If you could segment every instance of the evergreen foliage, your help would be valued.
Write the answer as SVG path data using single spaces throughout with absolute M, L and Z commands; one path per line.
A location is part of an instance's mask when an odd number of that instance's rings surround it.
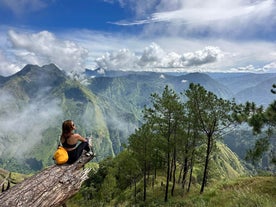
M 275 139 L 276 115 L 276 101 L 274 101 L 264 110 L 263 106 L 257 107 L 255 103 L 251 103 L 247 102 L 244 108 L 244 112 L 246 115 L 245 121 L 251 126 L 254 133 L 257 134 L 261 134 L 264 129 L 266 135 L 258 139 L 255 143 L 254 147 L 247 151 L 246 160 L 251 161 L 255 166 L 259 163 L 263 156 L 266 152 L 271 151 L 270 155 L 270 162 L 276 165 L 276 156 L 275 151 L 276 143 Z M 271 91 L 274 95 L 276 91 L 272 89 Z M 276 88 L 275 84 L 273 84 L 272 88 Z
M 209 167 L 209 162 L 212 157 L 212 153 L 216 145 L 216 140 L 222 137 L 222 133 L 234 123 L 231 115 L 233 112 L 233 105 L 230 101 L 219 98 L 214 94 L 205 90 L 204 87 L 191 83 L 189 89 L 185 94 L 188 98 L 187 105 L 193 117 L 193 120 L 197 120 L 196 125 L 198 125 L 198 131 L 204 134 L 206 138 L 204 142 L 206 145 L 205 160 L 203 177 L 200 191 L 202 194 L 207 183 Z

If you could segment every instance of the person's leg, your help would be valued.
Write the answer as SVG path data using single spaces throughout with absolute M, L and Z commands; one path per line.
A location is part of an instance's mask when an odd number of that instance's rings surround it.
M 78 158 L 82 155 L 84 149 L 87 153 L 88 152 L 90 151 L 90 148 L 88 142 L 81 142 L 77 147 L 76 149 Z
M 84 150 L 89 153 L 88 156 L 92 156 L 93 154 L 94 153 L 90 153 L 90 149 L 88 142 L 81 142 L 77 147 L 77 148 L 72 151 L 68 151 L 69 160 L 66 162 L 69 164 L 71 164 L 78 160 L 81 155 L 82 155 L 83 151 Z

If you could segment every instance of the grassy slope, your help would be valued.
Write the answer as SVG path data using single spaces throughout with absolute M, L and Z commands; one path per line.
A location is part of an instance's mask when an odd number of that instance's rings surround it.
M 172 207 L 224 207 L 250 207 L 254 206 L 259 207 L 275 207 L 276 199 L 276 177 L 271 176 L 265 177 L 257 176 L 259 177 L 241 177 L 233 179 L 227 180 L 219 180 L 211 184 L 206 188 L 204 194 L 199 194 L 200 186 L 193 186 L 190 192 L 183 196 L 182 191 L 178 187 L 175 191 L 175 196 L 169 196 L 168 202 L 164 203 L 164 190 L 161 190 L 160 184 L 163 179 L 158 177 L 157 184 L 154 188 L 148 188 L 147 197 L 147 202 L 143 203 L 137 199 L 139 204 L 136 206 L 149 206 L 153 207 L 157 206 Z M 118 206 L 122 207 L 129 206 L 128 200 L 123 204 L 118 204 L 116 201 L 109 206 Z M 133 189 L 131 189 L 126 192 L 127 196 L 133 194 Z M 74 205 L 68 205 L 68 207 L 74 207 Z
M 189 193 L 183 191 L 180 184 L 176 184 L 174 196 L 171 196 L 169 191 L 169 201 L 164 204 L 164 191 L 165 186 L 160 184 L 166 182 L 166 178 L 159 174 L 154 184 L 154 188 L 148 187 L 146 206 L 189 206 L 193 207 L 204 206 L 216 207 L 227 206 L 241 206 L 238 204 L 243 202 L 249 196 L 252 189 L 247 189 L 247 183 L 252 183 L 252 186 L 253 190 L 258 189 L 262 180 L 267 180 L 264 188 L 270 189 L 273 188 L 273 181 L 272 177 L 267 177 L 259 178 L 260 182 L 255 182 L 255 178 L 246 177 L 242 178 L 241 176 L 246 176 L 248 172 L 241 163 L 236 154 L 231 151 L 227 146 L 219 142 L 217 144 L 218 150 L 213 160 L 211 175 L 212 179 L 209 179 L 209 183 L 205 190 L 204 194 L 200 195 L 199 193 L 200 189 L 200 180 L 193 184 Z M 260 199 L 263 195 L 256 196 L 263 191 L 253 192 L 251 199 L 253 204 L 259 206 L 272 206 L 271 203 L 273 203 L 272 196 L 268 194 L 266 199 Z M 121 198 L 116 198 L 111 205 L 112 206 L 121 202 L 117 200 L 133 197 L 133 189 L 128 189 Z M 138 200 L 142 200 L 142 190 L 137 195 Z M 200 179 L 197 173 L 195 172 L 194 178 L 196 177 Z M 142 184 L 140 183 L 138 188 L 142 189 Z M 241 188 L 236 188 L 237 184 Z M 259 201 L 262 205 L 257 204 Z M 128 206 L 124 204 L 121 206 Z M 129 202 L 127 201 L 123 203 Z M 247 205 L 240 205 L 245 206 Z
M 220 207 L 222 206 L 227 207 L 238 206 L 249 207 L 254 206 L 267 207 L 271 207 L 275 206 L 276 200 L 276 176 L 272 177 L 243 177 L 232 180 L 224 181 L 219 181 L 213 184 L 213 186 L 206 189 L 205 193 L 202 195 L 198 195 L 197 193 L 193 193 L 187 197 L 183 203 L 186 206 L 201 206 Z M 182 203 L 180 198 L 176 198 L 175 201 L 179 201 Z

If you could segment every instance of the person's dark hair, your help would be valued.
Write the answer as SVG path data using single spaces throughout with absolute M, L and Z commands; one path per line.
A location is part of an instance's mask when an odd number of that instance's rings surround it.
M 63 122 L 62 127 L 62 131 L 61 138 L 67 139 L 72 133 L 72 131 L 74 128 L 74 124 L 72 120 L 67 120 Z

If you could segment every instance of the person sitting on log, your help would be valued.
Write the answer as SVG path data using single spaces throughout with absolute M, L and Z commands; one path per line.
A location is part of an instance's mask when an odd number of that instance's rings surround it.
M 69 158 L 67 162 L 69 164 L 71 164 L 78 160 L 81 155 L 82 155 L 84 149 L 86 151 L 86 155 L 89 156 L 93 156 L 94 154 L 92 150 L 91 151 L 92 144 L 92 140 L 90 139 L 84 138 L 80 135 L 76 133 L 74 133 L 74 130 L 76 130 L 76 126 L 72 120 L 67 120 L 63 122 L 62 127 L 62 133 L 60 137 L 60 141 L 62 145 L 66 150 L 68 153 Z M 79 141 L 82 142 L 78 144 Z

